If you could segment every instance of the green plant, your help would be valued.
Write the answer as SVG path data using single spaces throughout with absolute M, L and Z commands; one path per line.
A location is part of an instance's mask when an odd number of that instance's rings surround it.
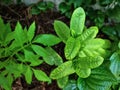
M 119 27 L 120 29 L 119 25 L 120 26 L 119 24 L 120 20 L 119 16 L 120 18 L 120 0 L 65 0 L 59 5 L 59 9 L 63 15 L 64 14 L 69 18 L 70 18 L 74 9 L 76 9 L 76 8 L 81 6 L 86 12 L 87 20 L 86 22 L 87 26 L 95 25 L 98 26 L 101 31 L 111 39 L 116 41 L 120 39 L 120 34 Z
M 2 19 L 0 17 L 0 25 L 1 29 L 0 36 L 0 86 L 4 88 L 6 90 L 11 90 L 11 86 L 14 80 L 17 78 L 21 77 L 22 75 L 25 76 L 25 79 L 28 84 L 31 84 L 33 73 L 37 80 L 42 81 L 50 82 L 51 80 L 44 71 L 35 68 L 35 67 L 40 65 L 44 62 L 45 62 L 50 65 L 58 65 L 62 63 L 62 58 L 50 47 L 62 41 L 57 37 L 55 35 L 49 34 L 45 34 L 35 35 L 35 22 L 32 23 L 28 29 L 26 28 L 23 29 L 20 23 L 18 22 L 16 26 L 14 31 L 12 31 L 9 23 L 5 24 L 4 23 Z
M 98 33 L 98 28 L 95 26 L 93 26 L 89 28 L 85 27 L 85 14 L 84 10 L 80 7 L 76 9 L 75 10 L 72 15 L 70 23 L 70 28 L 64 23 L 60 21 L 56 20 L 54 23 L 54 28 L 57 34 L 65 44 L 65 46 L 64 50 L 65 56 L 68 61 L 67 61 L 60 65 L 55 69 L 51 72 L 50 77 L 53 79 L 57 79 L 58 84 L 60 88 L 63 88 L 63 90 L 68 90 L 66 87 L 69 87 L 72 85 L 75 85 L 75 87 L 76 88 L 72 89 L 69 88 L 69 90 L 75 90 L 79 89 L 80 90 L 109 90 L 112 85 L 117 81 L 115 77 L 111 72 L 109 68 L 109 60 L 108 60 L 111 54 L 111 52 L 109 49 L 111 48 L 111 44 L 109 40 L 100 38 L 96 38 L 96 37 Z M 75 72 L 77 75 L 77 82 L 73 80 L 72 79 L 72 84 L 71 81 L 68 79 L 70 78 L 69 76 L 74 74 Z M 117 69 L 116 69 L 117 71 L 119 70 Z M 107 74 L 107 78 L 106 76 Z
M 54 3 L 53 3 L 49 1 L 45 2 L 46 1 L 43 1 L 39 2 L 31 7 L 31 14 L 36 15 L 42 13 L 40 12 L 44 12 L 50 9 L 53 9 L 54 7 Z

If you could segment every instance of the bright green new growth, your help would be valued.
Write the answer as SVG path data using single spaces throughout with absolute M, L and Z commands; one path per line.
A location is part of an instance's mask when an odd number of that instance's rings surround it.
M 68 66 L 68 68 L 64 62 L 63 64 L 62 64 L 52 71 L 50 77 L 53 79 L 58 79 L 69 75 L 73 73 L 70 71 L 69 70 L 71 67 L 75 70 L 75 72 L 78 76 L 82 78 L 86 78 L 90 76 L 91 72 L 91 70 L 98 67 L 103 63 L 105 57 L 106 59 L 109 56 L 110 52 L 110 51 L 106 49 L 109 49 L 111 45 L 111 43 L 107 40 L 99 38 L 94 38 L 97 36 L 98 32 L 98 28 L 95 26 L 93 26 L 89 28 L 85 28 L 84 23 L 85 25 L 85 14 L 84 10 L 80 7 L 73 12 L 70 23 L 70 28 L 64 23 L 60 21 L 55 21 L 54 24 L 54 28 L 57 34 L 65 44 L 64 52 L 65 54 L 66 59 L 71 61 L 73 66 L 69 65 Z M 65 68 L 69 69 L 67 71 L 63 68 Z M 63 72 L 63 74 L 59 74 L 62 72 Z M 70 64 L 71 64 L 71 63 L 67 63 Z
M 4 23 L 2 19 L 0 17 L 0 26 L 1 30 L 0 35 L 0 86 L 6 90 L 12 90 L 11 87 L 12 84 L 15 79 L 22 76 L 22 75 L 25 76 L 25 79 L 28 84 L 31 84 L 33 73 L 36 78 L 36 79 L 40 81 L 44 81 L 51 82 L 51 79 L 41 70 L 34 69 L 35 66 L 39 66 L 40 65 L 44 62 L 51 65 L 59 65 L 63 63 L 62 58 L 49 46 L 52 46 L 57 44 L 62 41 L 57 37 L 54 35 L 50 34 L 46 34 L 36 35 L 35 37 L 35 22 L 32 23 L 28 29 L 23 29 L 20 23 L 18 22 L 16 26 L 14 31 L 12 31 L 9 23 L 5 24 Z M 44 47 L 41 46 L 45 45 L 44 46 Z

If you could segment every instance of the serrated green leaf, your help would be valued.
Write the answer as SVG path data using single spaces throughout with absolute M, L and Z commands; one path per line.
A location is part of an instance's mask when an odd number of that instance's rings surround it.
M 1 75 L 0 76 L 0 86 L 6 90 L 12 90 L 12 89 L 9 83 L 7 78 Z M 4 82 L 4 83 L 3 84 L 3 82 Z
M 39 59 L 39 55 L 36 55 L 32 52 L 28 50 L 24 49 L 24 51 L 25 59 L 24 59 L 20 61 L 26 62 L 30 62 L 30 66 L 36 66 L 40 65 L 43 61 Z
M 68 26 L 64 23 L 60 21 L 56 20 L 54 23 L 54 27 L 55 31 L 57 34 L 61 39 L 65 44 L 67 40 L 70 36 L 70 30 Z
M 112 56 L 110 58 L 111 64 L 110 65 L 110 69 L 111 71 L 115 76 L 120 78 L 120 50 L 112 54 Z
M 46 46 L 52 46 L 61 42 L 61 40 L 57 37 L 55 35 L 49 34 L 42 34 L 37 36 L 36 36 L 33 42 L 42 44 Z
M 59 66 L 51 72 L 50 77 L 53 79 L 58 79 L 69 75 L 74 73 L 75 71 L 72 66 L 72 61 L 68 61 L 64 63 Z M 62 73 L 61 74 L 61 72 L 62 72 Z
M 27 33 L 28 39 L 30 42 L 33 38 L 35 33 L 35 22 L 33 22 L 30 26 Z
M 43 58 L 47 59 L 47 58 L 56 65 L 58 66 L 59 65 L 63 63 L 63 61 L 59 54 L 54 50 L 50 47 L 47 47 L 46 49 L 48 53 L 49 51 L 49 55 L 46 57 Z
M 25 79 L 28 84 L 31 84 L 32 80 L 32 77 L 33 73 L 30 67 L 28 66 L 26 69 L 25 74 L 24 72 Z
M 67 40 L 65 48 L 65 57 L 69 60 L 73 59 L 77 54 L 80 48 L 80 41 L 77 39 L 71 37 Z
M 10 32 L 12 33 L 8 33 L 5 40 L 5 45 L 8 45 L 14 38 L 15 40 L 14 36 L 14 32 Z
M 95 38 L 98 32 L 98 28 L 95 26 L 93 26 L 87 29 L 85 29 L 85 31 L 78 37 L 81 42 L 85 42 L 85 41 Z
M 13 79 L 13 78 L 12 74 L 9 73 L 6 78 L 7 79 L 10 86 L 12 87 Z
M 88 78 L 86 77 L 90 76 L 91 72 L 91 69 L 89 68 L 75 68 L 75 71 L 78 76 L 82 78 Z
M 78 80 L 77 84 L 79 89 L 82 90 L 110 90 L 110 88 L 113 82 L 117 81 L 116 80 L 114 76 L 112 74 L 108 69 L 103 67 L 98 67 L 100 68 L 97 68 L 93 70 L 92 69 L 91 75 L 87 78 L 84 79 L 80 78 Z
M 34 74 L 37 79 L 37 80 L 42 81 L 46 81 L 50 82 L 51 80 L 50 79 L 46 74 L 46 73 L 40 70 L 37 70 L 33 69 Z
M 65 76 L 65 77 L 58 79 L 57 78 L 57 83 L 60 88 L 64 88 L 68 82 L 68 76 Z
M 80 57 L 73 60 L 73 66 L 75 69 L 78 68 L 83 68 L 81 69 L 88 68 L 95 68 L 99 66 L 103 63 L 104 58 L 100 57 L 102 56 L 97 56 L 91 57 L 87 56 L 89 57 Z
M 33 50 L 37 53 L 37 55 L 41 56 L 41 58 L 42 56 L 44 60 L 47 64 L 52 65 L 54 64 L 53 59 L 54 58 L 50 56 L 49 52 L 47 52 L 47 50 L 40 46 L 36 45 L 32 45 Z
M 10 23 L 4 24 L 3 20 L 2 19 L 1 17 L 0 19 L 0 28 L 1 26 L 0 38 L 1 44 L 4 46 L 6 46 L 6 42 L 5 41 L 6 37 L 11 31 Z
M 15 28 L 14 35 L 16 41 L 20 46 L 24 46 L 23 45 L 27 40 L 27 36 L 23 30 L 21 24 L 18 22 Z
M 74 30 L 77 36 L 78 35 L 82 34 L 84 28 L 85 18 L 85 13 L 83 9 L 84 8 L 78 7 L 80 8 L 75 9 L 72 15 L 70 23 L 70 30 Z
M 15 79 L 21 76 L 21 73 L 24 71 L 20 69 L 19 64 L 16 63 L 12 61 L 10 62 L 8 62 L 10 63 L 6 65 L 5 69 L 11 74 L 13 74 Z

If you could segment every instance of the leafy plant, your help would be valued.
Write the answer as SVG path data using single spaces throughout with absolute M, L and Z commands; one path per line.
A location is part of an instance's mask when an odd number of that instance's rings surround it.
M 85 14 L 84 10 L 80 7 L 76 9 L 75 10 L 72 15 L 70 22 L 70 28 L 64 23 L 60 21 L 56 20 L 54 23 L 54 28 L 57 34 L 60 38 L 65 44 L 65 46 L 64 50 L 65 56 L 68 61 L 67 61 L 60 65 L 55 69 L 51 72 L 50 77 L 53 79 L 57 79 L 58 85 L 62 88 L 67 88 L 65 87 L 69 81 L 69 75 L 76 73 L 79 78 L 78 81 L 78 88 L 81 90 L 102 90 L 100 89 L 106 90 L 111 87 L 114 82 L 116 82 L 116 79 L 109 69 L 107 69 L 107 68 L 103 62 L 108 62 L 108 60 L 107 60 L 111 54 L 111 51 L 109 51 L 111 44 L 109 40 L 104 39 L 100 38 L 96 38 L 96 37 L 98 33 L 98 29 L 96 26 L 88 27 L 90 28 L 85 27 Z M 77 88 L 75 89 L 69 89 L 72 90 L 77 90 Z M 89 86 L 87 87 L 86 88 L 86 83 Z M 66 82 L 63 86 L 63 83 L 62 82 Z M 108 75 L 108 77 L 105 76 Z M 92 81 L 93 85 L 91 83 Z M 100 88 L 95 88 L 98 87 Z M 95 83 L 94 81 L 95 79 Z M 102 77 L 99 77 L 100 76 Z
M 40 2 L 36 3 L 38 4 L 33 5 L 31 9 L 31 13 L 34 15 L 41 14 L 39 13 L 44 12 L 50 9 L 53 9 L 54 7 L 54 3 L 49 1 L 45 2 L 46 1 L 42 1 Z
M 35 68 L 35 67 L 40 65 L 44 62 L 45 62 L 50 65 L 58 65 L 62 63 L 62 58 L 50 47 L 62 41 L 57 37 L 55 35 L 49 34 L 45 34 L 35 35 L 35 22 L 32 23 L 28 29 L 26 28 L 23 29 L 20 23 L 18 22 L 16 26 L 14 31 L 12 31 L 9 23 L 5 24 L 4 23 L 2 19 L 0 17 L 0 25 L 1 29 L 0 38 L 0 86 L 4 88 L 6 90 L 11 90 L 11 86 L 14 80 L 17 78 L 21 77 L 22 75 L 25 76 L 25 79 L 28 84 L 31 84 L 33 73 L 37 80 L 42 81 L 50 82 L 51 80 L 44 71 Z
M 120 34 L 119 28 L 120 24 L 119 26 L 120 18 L 119 19 L 120 15 L 120 1 L 118 0 L 65 0 L 59 5 L 59 9 L 63 15 L 64 13 L 66 17 L 70 18 L 72 14 L 72 13 L 76 8 L 81 6 L 86 12 L 87 20 L 86 22 L 87 26 L 95 25 L 98 26 L 101 31 L 111 39 L 117 41 L 115 40 L 119 40 L 119 32 Z

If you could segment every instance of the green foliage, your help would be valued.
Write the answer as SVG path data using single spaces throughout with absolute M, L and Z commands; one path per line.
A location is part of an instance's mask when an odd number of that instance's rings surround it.
M 65 42 L 65 46 L 64 50 L 65 56 L 67 60 L 71 60 L 72 62 L 72 66 L 70 61 L 67 65 L 71 67 L 67 67 L 68 68 L 73 67 L 77 75 L 83 78 L 84 78 L 88 77 L 91 73 L 91 69 L 95 68 L 99 66 L 103 63 L 105 57 L 107 57 L 110 52 L 110 51 L 107 50 L 111 45 L 110 41 L 98 38 L 95 38 L 98 32 L 98 28 L 94 26 L 87 29 L 88 28 L 84 29 L 83 30 L 84 26 L 84 21 L 85 15 L 84 10 L 80 7 L 73 12 L 73 14 L 71 20 L 70 29 L 66 28 L 67 26 L 60 21 L 54 22 L 55 28 L 55 30 L 60 38 Z M 64 70 L 66 67 L 66 64 L 63 63 L 54 70 L 53 70 L 51 74 L 51 78 L 56 79 L 61 78 L 68 75 L 72 74 L 73 73 L 68 71 L 70 70 Z M 60 32 L 63 32 L 64 31 L 68 33 L 70 34 L 69 38 Z M 81 25 L 81 27 L 78 27 L 80 26 L 74 28 L 75 25 Z M 61 73 L 63 74 L 55 75 L 62 72 L 66 73 L 65 74 Z M 63 29 L 58 28 L 61 27 L 63 28 Z M 66 43 L 65 40 L 66 39 L 67 39 Z M 70 31 L 66 31 L 69 30 L 71 30 Z M 65 39 L 62 39 L 64 38 L 65 36 Z M 65 29 L 64 27 L 65 25 Z M 64 30 L 62 31 L 60 30 Z M 71 34 L 69 33 L 71 32 Z M 63 24 L 63 27 L 62 26 Z
M 120 84 L 120 49 L 117 50 L 111 55 L 110 60 L 111 61 L 110 68 L 111 71 L 115 76 L 118 80 Z
M 42 81 L 50 82 L 51 80 L 44 71 L 35 69 L 35 66 L 39 66 L 40 65 L 44 62 L 51 65 L 59 65 L 63 62 L 61 57 L 57 54 L 55 50 L 53 50 L 50 46 L 56 45 L 57 44 L 61 42 L 61 40 L 54 35 L 50 34 L 51 35 L 46 34 L 36 35 L 35 37 L 35 22 L 32 23 L 28 29 L 23 29 L 20 23 L 18 22 L 16 26 L 14 31 L 12 31 L 9 23 L 5 24 L 4 23 L 2 19 L 0 17 L 0 25 L 1 29 L 0 38 L 0 86 L 6 90 L 11 90 L 11 86 L 14 80 L 17 78 L 21 77 L 22 75 L 25 76 L 25 79 L 28 84 L 31 84 L 33 73 L 37 80 Z M 47 41 L 52 41 L 50 42 Z
M 70 28 L 64 23 L 60 21 L 55 21 L 54 24 L 54 28 L 57 34 L 65 44 L 64 52 L 65 56 L 66 59 L 69 60 L 60 65 L 51 72 L 50 77 L 53 79 L 57 79 L 59 87 L 62 88 L 64 89 L 62 90 L 68 90 L 68 88 L 71 90 L 110 90 L 111 86 L 115 85 L 115 83 L 119 84 L 118 83 L 116 76 L 116 73 L 118 78 L 119 68 L 119 63 L 118 61 L 119 55 L 115 56 L 112 56 L 112 58 L 116 58 L 116 59 L 113 64 L 115 65 L 112 65 L 111 63 L 110 67 L 111 71 L 110 72 L 108 62 L 111 62 L 108 60 L 112 52 L 112 51 L 108 50 L 111 48 L 111 43 L 109 40 L 100 38 L 96 38 L 96 37 L 98 33 L 98 29 L 96 26 L 92 26 L 89 28 L 85 27 L 84 24 L 84 18 L 86 18 L 81 16 L 85 14 L 82 8 L 80 7 L 74 11 L 72 16 L 74 16 L 75 17 L 71 17 L 71 21 L 73 28 Z M 70 84 L 69 81 L 70 80 L 69 78 L 68 80 L 64 77 L 68 77 L 70 78 L 71 74 L 73 75 L 73 73 L 76 73 L 78 78 L 78 82 L 73 83 L 75 84 Z M 63 80 L 63 83 L 65 79 L 67 81 L 67 85 L 66 82 L 62 84 L 60 82 Z M 81 25 L 81 27 L 75 27 L 75 29 L 73 29 L 75 25 Z M 60 33 L 62 32 L 66 32 L 69 34 Z M 74 89 L 70 89 L 73 85 Z M 82 13 L 84 14 L 79 15 L 78 13 Z M 120 45 L 119 43 L 118 47 Z M 113 62 L 113 60 L 110 61 Z M 116 71 L 113 70 L 116 69 Z M 69 35 L 71 36 L 66 36 Z M 77 17 L 77 21 L 76 19 Z M 70 26 L 71 27 L 71 23 Z
M 104 67 L 98 67 L 100 68 L 93 69 L 90 76 L 89 77 L 84 79 L 80 78 L 79 77 L 77 81 L 77 85 L 79 89 L 80 90 L 110 90 L 110 88 L 113 82 L 114 84 L 116 80 L 112 73 L 110 72 L 111 71 Z
M 120 20 L 119 16 L 120 18 L 120 1 L 118 0 L 63 0 L 63 2 L 59 4 L 59 9 L 63 15 L 64 13 L 68 18 L 72 17 L 72 13 L 77 7 L 81 7 L 86 11 L 86 15 L 87 19 L 86 24 L 89 26 L 94 25 L 98 26 L 101 31 L 110 37 L 110 39 L 115 40 L 115 41 L 120 39 L 120 32 L 119 28 L 120 26 L 119 24 Z M 76 27 L 78 27 L 77 24 Z
M 54 3 L 53 3 L 49 1 L 45 2 L 46 1 L 41 1 L 31 7 L 31 14 L 36 15 L 41 14 L 39 13 L 44 12 L 50 9 L 53 9 L 54 7 Z

